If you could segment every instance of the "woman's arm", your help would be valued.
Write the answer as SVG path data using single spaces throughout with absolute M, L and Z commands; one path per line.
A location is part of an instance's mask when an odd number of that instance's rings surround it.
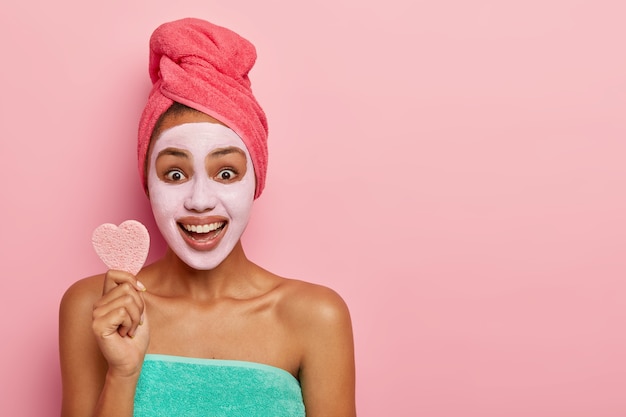
M 143 300 L 139 294 L 141 289 L 132 275 L 109 270 L 106 276 L 88 278 L 78 282 L 68 289 L 61 302 L 59 321 L 59 341 L 63 395 L 61 417 L 90 417 L 99 416 L 132 417 L 135 389 L 148 341 L 148 327 L 139 325 L 143 311 Z
M 307 417 L 356 417 L 355 394 L 355 367 L 353 337 L 350 315 L 345 302 L 333 291 L 323 287 L 316 287 L 305 298 L 305 302 L 301 303 L 299 316 L 304 350 L 300 371 L 300 378 Z

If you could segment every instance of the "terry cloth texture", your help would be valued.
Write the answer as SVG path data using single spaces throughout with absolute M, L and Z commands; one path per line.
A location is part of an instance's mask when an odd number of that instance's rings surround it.
M 287 371 L 263 364 L 241 361 L 203 359 L 164 355 L 147 354 L 145 358 L 135 397 L 134 417 L 170 417 L 174 416 L 201 417 L 304 417 L 305 413 L 301 389 L 298 381 Z
M 152 132 L 158 119 L 175 101 L 214 117 L 238 134 L 245 144 L 253 162 L 256 179 L 255 199 L 260 195 L 264 187 L 267 168 L 267 142 L 268 128 L 265 114 L 253 95 L 248 75 L 256 60 L 256 48 L 247 40 L 230 30 L 199 19 L 188 18 L 162 24 L 153 33 L 150 40 L 149 71 L 153 86 L 139 123 L 138 142 L 138 167 L 142 183 L 146 189 L 145 160 Z

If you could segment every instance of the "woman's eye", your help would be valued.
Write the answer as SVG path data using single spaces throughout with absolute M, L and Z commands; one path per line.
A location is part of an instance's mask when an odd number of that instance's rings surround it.
M 178 170 L 171 170 L 165 173 L 165 177 L 168 181 L 177 182 L 181 181 L 186 179 L 186 177 L 182 171 Z
M 231 169 L 222 169 L 222 170 L 218 172 L 217 177 L 219 180 L 228 181 L 234 179 L 237 175 L 235 171 Z

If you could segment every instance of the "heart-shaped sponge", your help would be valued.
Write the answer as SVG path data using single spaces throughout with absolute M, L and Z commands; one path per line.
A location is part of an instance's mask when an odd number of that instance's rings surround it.
M 95 229 L 92 236 L 92 243 L 97 254 L 109 269 L 126 271 L 135 275 L 140 271 L 144 264 L 149 251 L 150 239 L 148 231 L 144 225 L 138 221 L 134 220 L 126 220 L 118 226 L 108 223 L 102 224 Z

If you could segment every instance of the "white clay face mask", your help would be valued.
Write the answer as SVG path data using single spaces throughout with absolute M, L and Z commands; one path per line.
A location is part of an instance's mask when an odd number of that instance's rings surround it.
M 148 190 L 155 220 L 167 244 L 180 259 L 194 269 L 207 270 L 215 268 L 230 254 L 246 228 L 254 199 L 255 185 L 254 171 L 250 157 L 243 142 L 236 133 L 221 124 L 205 122 L 177 125 L 163 132 L 155 142 L 150 154 L 148 177 Z

